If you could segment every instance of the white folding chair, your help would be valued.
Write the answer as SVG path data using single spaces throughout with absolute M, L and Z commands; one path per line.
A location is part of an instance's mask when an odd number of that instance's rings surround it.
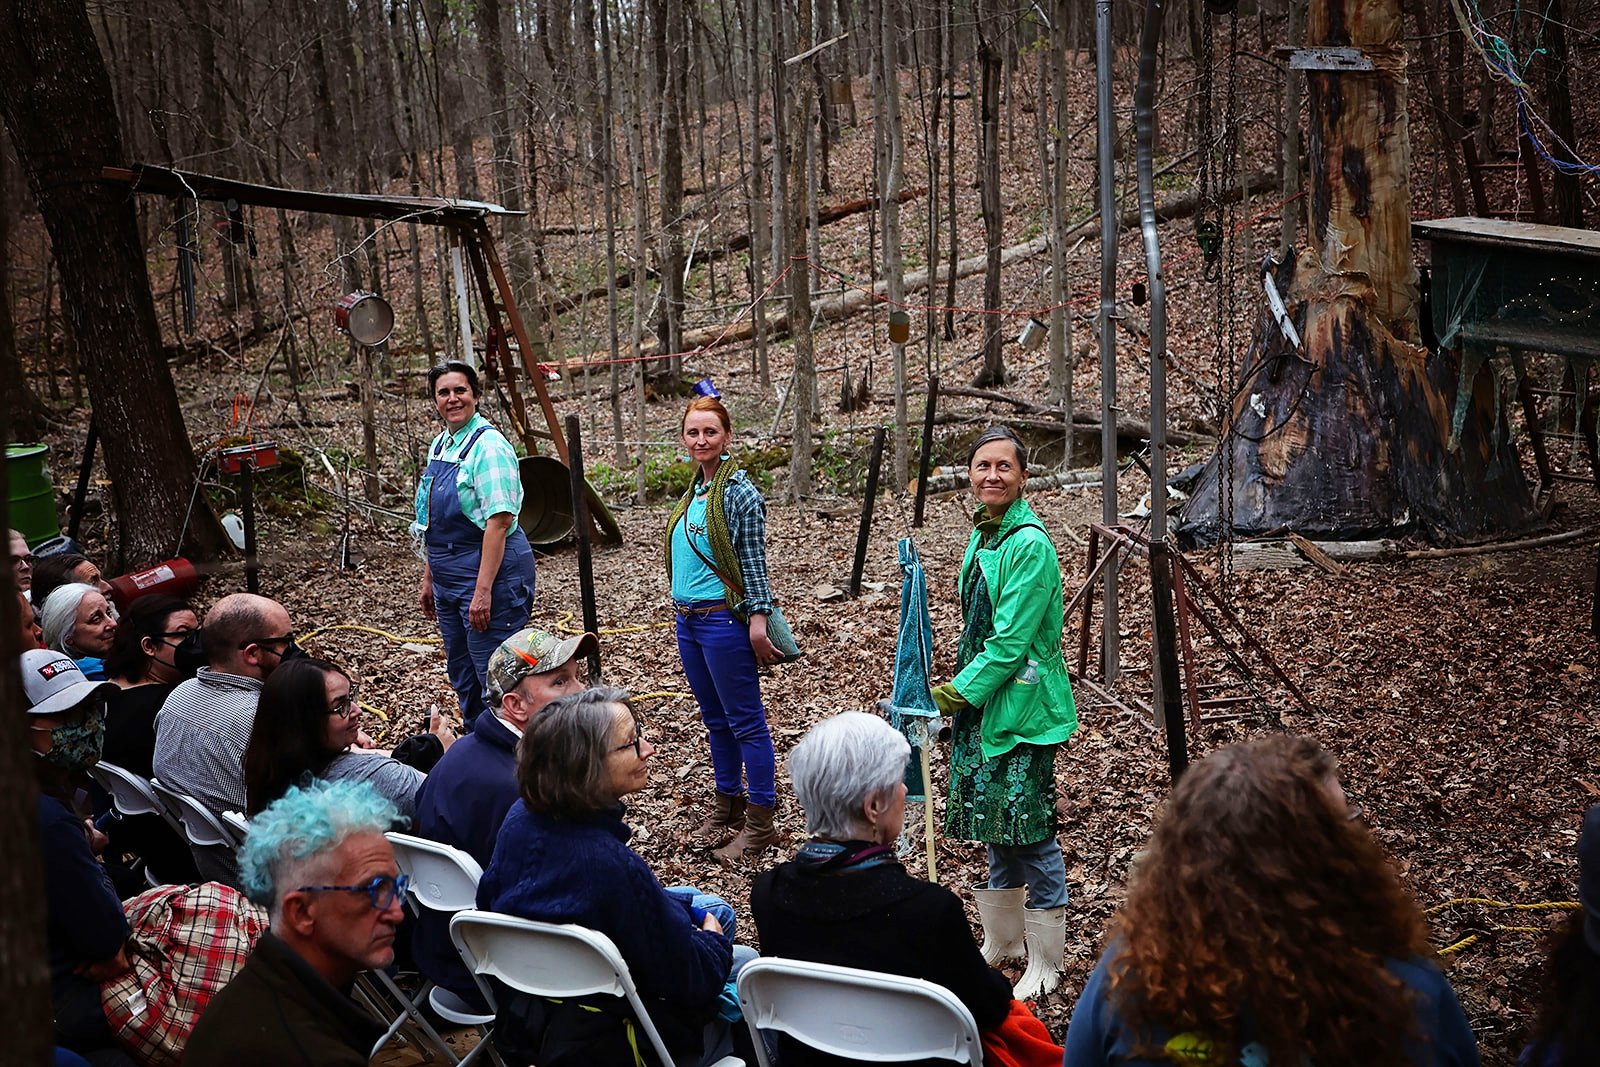
M 982 1040 L 970 1011 L 946 988 L 923 980 L 865 970 L 763 956 L 746 964 L 738 976 L 737 989 L 746 1024 L 750 1030 L 760 1067 L 771 1067 L 759 1030 L 780 1031 L 821 1052 L 864 1062 L 891 1062 L 935 1058 L 982 1066 Z
M 249 832 L 249 825 L 247 816 L 241 811 L 223 811 L 220 817 L 220 821 L 223 825 L 235 838 L 238 844 L 242 845 Z
M 482 874 L 481 867 L 470 854 L 450 846 L 411 835 L 391 832 L 386 834 L 401 872 L 411 879 L 411 887 L 407 904 L 414 914 L 426 909 L 451 915 L 475 907 L 478 882 Z M 408 1019 L 419 1026 L 445 1053 L 453 1063 L 466 1063 L 479 1055 L 479 1048 L 488 1048 L 489 1028 L 494 1016 L 473 1012 L 429 981 L 425 981 L 417 994 L 409 998 L 391 982 L 384 983 L 403 1006 L 403 1013 L 391 1022 L 388 1030 L 374 1047 L 373 1055 L 393 1038 Z M 459 1060 L 419 1011 L 424 998 L 441 1018 L 459 1025 L 477 1027 L 480 1033 L 479 1046 Z
M 181 825 L 184 833 L 193 847 L 223 847 L 231 852 L 237 849 L 240 839 L 224 826 L 219 818 L 195 799 L 165 785 L 158 779 L 152 779 L 151 784 L 155 793 Z
M 606 935 L 576 925 L 544 923 L 492 912 L 473 910 L 459 913 L 451 920 L 451 936 L 493 1008 L 493 992 L 486 979 L 492 977 L 513 989 L 537 996 L 563 999 L 605 994 L 625 999 L 662 1064 L 674 1064 L 633 983 L 627 967 L 613 942 Z M 745 1067 L 742 1059 L 730 1056 L 719 1060 L 711 1067 Z
M 124 816 L 153 814 L 161 816 L 177 833 L 183 834 L 182 826 L 155 792 L 150 781 L 121 767 L 101 760 L 88 769 L 89 776 L 109 794 L 117 811 Z

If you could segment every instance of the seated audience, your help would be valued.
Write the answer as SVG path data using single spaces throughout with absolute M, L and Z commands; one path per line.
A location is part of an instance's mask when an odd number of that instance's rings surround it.
M 479 890 L 478 907 L 544 922 L 577 924 L 607 935 L 617 946 L 663 1040 L 681 1064 L 713 1062 L 730 1047 L 728 1026 L 717 1017 L 724 990 L 738 964 L 753 956 L 749 949 L 734 950 L 731 908 L 690 889 L 665 890 L 642 858 L 629 848 L 622 798 L 647 787 L 653 746 L 643 736 L 639 718 L 621 689 L 597 688 L 556 699 L 534 718 L 518 750 L 518 778 L 522 800 L 507 816 Z M 506 1060 L 542 1065 L 633 1062 L 622 1008 L 614 999 L 601 997 L 559 1003 L 499 990 L 494 1041 Z
M 90 682 L 72 660 L 56 650 L 40 649 L 23 652 L 20 663 L 37 791 L 37 830 L 43 865 L 48 951 L 55 1043 L 91 1057 L 98 1064 L 132 1063 L 118 1052 L 101 1006 L 100 984 L 128 971 L 125 947 L 131 932 L 120 901 L 95 851 L 105 843 L 73 801 L 87 769 L 99 760 L 103 736 L 103 704 L 112 684 Z
M 70 583 L 55 588 L 38 606 L 45 646 L 71 655 L 85 675 L 92 680 L 106 680 L 104 657 L 109 654 L 118 625 L 118 618 L 109 601 L 94 587 L 81 583 Z
M 135 601 L 121 619 L 104 666 L 117 688 L 109 692 L 103 760 L 145 778 L 154 776 L 155 716 L 178 683 L 192 677 L 202 658 L 198 616 L 192 607 L 178 598 L 154 594 Z M 186 839 L 157 814 L 122 816 L 107 827 L 114 853 L 138 855 L 162 882 L 185 883 L 199 879 Z
M 153 771 L 165 785 L 189 795 L 215 813 L 246 810 L 243 759 L 263 682 L 282 663 L 305 655 L 296 645 L 290 614 L 277 602 L 254 594 L 236 593 L 219 600 L 208 612 L 201 632 L 206 665 L 172 691 L 157 714 Z M 237 877 L 231 854 L 223 848 L 193 849 L 201 876 L 234 885 Z
M 1077 1002 L 1066 1038 L 1065 1067 L 1142 1066 L 1192 1061 L 1198 1049 L 1212 1065 L 1360 1065 L 1364 1067 L 1476 1067 L 1479 1061 L 1471 1030 L 1452 989 L 1431 958 L 1423 917 L 1370 833 L 1352 817 L 1330 756 L 1311 738 L 1279 735 L 1221 748 L 1189 768 L 1174 790 L 1132 879 L 1110 942 Z
M 270 909 L 270 924 L 241 970 L 210 1002 L 187 1042 L 185 1067 L 330 1067 L 367 1065 L 372 1047 L 385 1028 L 349 994 L 361 971 L 390 967 L 394 959 L 394 941 L 404 914 L 402 904 L 407 887 L 384 834 L 398 813 L 366 783 L 346 781 L 295 787 L 253 819 L 239 857 L 241 877 L 248 899 Z
M 415 834 L 468 852 L 482 867 L 488 867 L 500 826 L 518 796 L 516 747 L 531 721 L 551 700 L 583 689 L 580 667 L 585 657 L 597 650 L 597 638 L 588 633 L 562 640 L 540 629 L 524 629 L 506 640 L 489 657 L 487 672 L 489 709 L 479 714 L 470 733 L 458 740 L 430 772 L 416 795 Z M 462 1000 L 467 1010 L 486 1008 L 450 937 L 447 916 L 423 909 L 417 917 L 411 950 L 424 976 Z
M 293 785 L 303 785 L 314 779 L 366 781 L 395 807 L 408 825 L 414 812 L 416 793 L 427 775 L 383 752 L 354 748 L 359 736 L 360 709 L 356 687 L 342 669 L 328 661 L 307 657 L 279 666 L 264 683 L 244 758 L 247 811 L 252 816 L 280 798 Z
M 868 969 L 923 979 L 946 987 L 968 1008 L 981 1030 L 992 1031 L 1006 1019 L 1012 1000 L 1010 980 L 983 960 L 958 897 L 949 890 L 909 875 L 895 856 L 894 845 L 904 822 L 906 788 L 903 782 L 911 747 L 903 736 L 880 717 L 850 711 L 819 722 L 789 754 L 787 764 L 810 838 L 793 859 L 759 875 L 751 888 L 751 908 L 764 955 Z M 816 1052 L 780 1034 L 780 1059 L 785 1066 L 850 1062 Z
M 1578 844 L 1580 909 L 1574 912 L 1554 937 L 1544 976 L 1543 995 L 1530 1042 L 1519 1058 L 1519 1067 L 1582 1067 L 1600 1063 L 1600 803 L 1588 809 Z
M 9 541 L 8 549 L 13 569 L 15 588 L 25 594 L 30 594 L 32 583 L 34 558 L 24 536 L 14 529 L 8 529 Z
M 109 598 L 111 591 L 109 583 L 104 581 L 100 569 L 83 555 L 75 552 L 67 552 L 43 557 L 33 557 L 32 598 L 36 604 L 40 604 L 59 586 L 74 583 L 87 584 Z
M 38 623 L 34 606 L 24 593 L 20 591 L 15 594 L 17 601 L 17 618 L 20 625 L 20 646 L 23 651 L 44 647 L 42 629 Z

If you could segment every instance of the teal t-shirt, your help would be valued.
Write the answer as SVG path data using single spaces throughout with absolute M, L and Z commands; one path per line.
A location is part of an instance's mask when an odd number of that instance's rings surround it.
M 694 552 L 696 548 L 707 560 L 713 557 L 707 531 L 707 497 L 697 493 L 691 501 L 684 517 L 672 530 L 672 572 L 671 593 L 675 603 L 686 604 L 725 599 L 725 588 L 713 570 Z

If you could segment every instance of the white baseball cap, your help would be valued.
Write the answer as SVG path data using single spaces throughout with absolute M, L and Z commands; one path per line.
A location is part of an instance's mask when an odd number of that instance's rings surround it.
M 102 690 L 114 690 L 118 687 L 110 681 L 95 682 L 88 680 L 72 658 L 57 650 L 36 649 L 25 651 L 20 658 L 23 685 L 28 704 L 27 713 L 34 715 L 56 714 L 75 706 Z

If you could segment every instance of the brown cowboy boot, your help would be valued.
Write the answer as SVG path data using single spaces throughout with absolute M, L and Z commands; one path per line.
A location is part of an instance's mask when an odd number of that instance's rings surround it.
M 737 867 L 741 861 L 781 842 L 782 837 L 774 827 L 774 808 L 751 804 L 746 808 L 745 825 L 728 844 L 715 850 L 713 854 L 725 867 Z
M 714 848 L 724 844 L 745 826 L 747 801 L 744 795 L 731 796 L 715 792 L 712 811 L 691 836 L 691 846 L 699 848 Z

